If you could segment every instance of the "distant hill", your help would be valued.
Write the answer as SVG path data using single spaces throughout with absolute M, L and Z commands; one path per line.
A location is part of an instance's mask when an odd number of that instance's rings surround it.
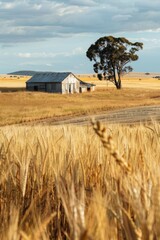
M 18 71 L 6 74 L 9 75 L 14 75 L 27 76 L 32 76 L 36 74 L 37 73 L 39 72 L 35 71 L 29 71 L 26 70 L 22 71 Z

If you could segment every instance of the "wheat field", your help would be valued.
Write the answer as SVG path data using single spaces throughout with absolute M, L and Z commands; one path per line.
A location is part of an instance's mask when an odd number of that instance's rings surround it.
M 111 125 L 103 126 L 98 122 L 93 122 L 91 126 L 82 127 L 70 126 L 61 126 L 57 127 L 49 126 L 26 127 L 8 126 L 0 128 L 0 227 L 0 235 L 2 240 L 40 240 L 57 239 L 62 240 L 66 239 L 77 240 L 108 240 L 112 239 L 117 240 L 127 239 L 148 240 L 160 239 L 160 179 L 159 175 L 160 169 L 160 123 L 153 122 L 149 125 L 126 126 L 118 125 Z

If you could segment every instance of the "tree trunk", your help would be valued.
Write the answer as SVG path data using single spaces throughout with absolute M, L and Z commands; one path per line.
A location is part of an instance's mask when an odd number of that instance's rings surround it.
M 116 80 L 115 85 L 117 89 L 121 89 L 122 88 L 121 81 L 117 81 Z
M 117 89 L 121 89 L 122 87 L 121 80 L 121 76 L 120 72 L 117 71 L 118 79 L 119 80 L 117 80 L 116 76 L 117 78 L 116 73 L 115 67 L 113 67 L 113 82 L 115 85 Z
M 118 80 L 115 82 L 117 82 L 116 85 L 117 89 L 121 89 L 122 87 L 121 80 L 121 76 L 119 72 L 118 75 Z
M 114 72 L 113 70 L 114 75 L 113 76 L 115 85 L 118 90 L 119 88 L 119 81 L 117 81 L 116 77 L 116 73 L 115 68 L 113 68 Z

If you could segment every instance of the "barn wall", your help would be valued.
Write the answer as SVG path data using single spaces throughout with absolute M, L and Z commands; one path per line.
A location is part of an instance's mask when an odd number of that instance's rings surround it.
M 40 91 L 45 92 L 45 83 L 27 83 L 26 85 L 26 89 L 29 91 Z
M 62 91 L 61 83 L 46 83 L 46 90 L 47 92 L 56 93 L 61 93 Z
M 57 93 L 61 93 L 62 91 L 61 83 L 27 83 L 26 85 L 26 89 L 29 91 L 37 91 L 46 92 Z
M 87 92 L 87 87 L 80 87 L 80 92 L 82 93 Z
M 74 75 L 70 74 L 62 83 L 62 93 L 79 93 L 80 82 L 79 81 Z

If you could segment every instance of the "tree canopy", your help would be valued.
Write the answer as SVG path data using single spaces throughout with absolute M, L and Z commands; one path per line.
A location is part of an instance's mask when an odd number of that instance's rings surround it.
M 90 60 L 95 62 L 93 66 L 95 73 L 97 73 L 99 79 L 101 80 L 103 79 L 111 81 L 115 85 L 117 89 L 121 89 L 122 85 L 121 84 L 121 76 L 125 73 L 131 72 L 133 67 L 126 65 L 132 61 L 134 61 L 138 60 L 138 56 L 136 52 L 143 48 L 143 43 L 137 42 L 133 43 L 131 42 L 127 39 L 123 37 L 116 38 L 112 36 L 106 36 L 101 38 L 100 38 L 93 44 L 89 47 L 86 53 L 86 55 Z

